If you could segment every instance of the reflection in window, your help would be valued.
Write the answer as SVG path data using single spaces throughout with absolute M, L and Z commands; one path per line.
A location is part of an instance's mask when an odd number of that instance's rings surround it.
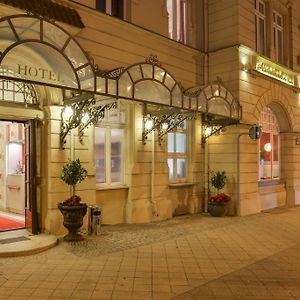
M 185 181 L 187 176 L 187 151 L 186 128 L 186 121 L 183 121 L 177 128 L 174 132 L 168 133 L 168 158 L 169 176 L 169 180 L 175 182 Z
M 276 61 L 281 64 L 285 63 L 284 62 L 283 47 L 283 18 L 281 15 L 274 11 L 273 14 L 273 34 L 274 46 L 276 57 Z
M 125 1 L 123 0 L 96 0 L 96 9 L 112 16 L 114 16 L 120 19 L 125 19 L 124 8 Z
M 96 182 L 101 185 L 122 184 L 124 183 L 123 175 L 124 171 L 124 129 L 121 125 L 125 123 L 125 112 L 118 109 L 107 111 L 103 121 L 95 129 L 95 134 L 94 157 L 96 172 Z
M 187 21 L 188 17 L 187 15 L 188 1 L 186 0 L 167 0 L 167 7 L 169 22 L 168 26 L 169 28 L 169 36 L 170 38 L 175 40 L 186 44 L 187 42 Z
M 272 179 L 278 179 L 280 176 L 280 169 L 279 171 L 280 163 L 280 155 L 279 150 L 280 146 L 279 129 L 278 123 L 276 117 L 270 108 L 266 107 L 262 112 L 260 120 L 260 126 L 262 126 L 262 135 L 259 141 L 259 180 Z

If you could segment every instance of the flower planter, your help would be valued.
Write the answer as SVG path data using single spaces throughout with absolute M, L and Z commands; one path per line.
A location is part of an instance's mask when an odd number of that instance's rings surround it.
M 64 218 L 64 222 L 63 223 L 64 227 L 68 229 L 68 234 L 64 236 L 64 240 L 67 241 L 78 241 L 83 239 L 83 236 L 78 233 L 78 231 L 83 224 L 83 218 L 85 215 L 87 211 L 87 205 L 85 204 L 81 204 L 77 206 L 72 206 L 64 205 L 60 203 L 59 202 L 58 207 L 62 214 Z
M 209 212 L 211 216 L 218 217 L 222 217 L 226 215 L 227 213 L 228 207 L 227 203 L 210 203 L 212 202 L 208 203 L 208 212 Z

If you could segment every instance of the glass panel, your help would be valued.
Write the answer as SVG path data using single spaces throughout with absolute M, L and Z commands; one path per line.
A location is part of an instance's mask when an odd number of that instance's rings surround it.
M 230 117 L 230 108 L 228 104 L 224 99 L 220 98 L 214 98 L 208 101 L 208 112 L 214 114 Z
M 278 40 L 277 38 L 278 46 L 277 44 L 278 48 L 277 47 L 278 54 L 278 62 L 282 64 L 283 62 L 283 45 L 282 32 L 278 30 L 277 33 Z
M 220 97 L 226 98 L 226 94 L 227 90 L 222 86 L 220 86 Z
M 211 86 L 212 88 L 214 98 L 215 97 L 219 97 L 220 95 L 219 86 L 217 85 L 213 85 Z
M 106 91 L 106 85 L 105 81 L 106 82 L 105 78 L 99 77 L 97 77 L 96 80 L 96 84 L 97 84 L 96 88 L 97 92 L 105 93 Z
M 191 98 L 191 109 L 196 110 L 197 110 L 197 98 L 193 98 L 195 97 Z
M 116 88 L 117 82 L 116 80 L 108 79 L 108 93 L 114 95 L 116 95 Z
M 259 12 L 263 14 L 264 14 L 264 4 L 261 2 L 259 2 Z
M 170 94 L 168 90 L 161 84 L 157 82 L 150 80 L 144 80 L 135 85 L 134 96 L 135 99 L 138 99 L 152 102 L 157 103 L 165 104 L 166 105 L 170 105 Z
M 183 107 L 186 108 L 190 108 L 190 104 L 189 97 L 185 96 L 182 98 L 184 98 L 183 101 Z
M 0 23 L 0 51 L 2 52 L 8 47 L 15 42 L 16 42 L 16 38 L 12 31 L 10 26 L 7 21 L 4 21 Z
M 159 81 L 162 82 L 165 74 L 165 71 L 162 69 L 156 66 L 154 68 L 154 78 Z
M 105 173 L 105 128 L 103 128 L 95 127 L 95 143 L 94 154 L 96 173 L 96 182 L 99 183 L 104 183 L 105 181 L 106 174 Z
M 175 134 L 176 142 L 176 153 L 185 153 L 186 151 L 186 134 L 184 133 L 177 133 Z
M 174 153 L 175 150 L 174 145 L 174 133 L 168 133 L 168 152 L 170 153 Z
M 38 19 L 25 17 L 23 18 L 14 18 L 11 20 L 13 24 L 18 36 L 19 36 L 20 40 L 29 39 L 33 39 L 40 40 L 40 20 Z
M 111 182 L 114 183 L 118 182 L 122 182 L 122 175 L 123 169 L 122 165 L 123 161 L 123 150 L 124 130 L 122 129 L 111 129 Z
M 142 64 L 144 65 L 140 65 L 142 66 L 143 74 L 144 78 L 151 78 L 152 80 L 153 76 L 153 65 L 149 64 Z
M 267 133 L 263 132 L 261 137 L 260 140 L 260 175 L 259 173 L 260 179 L 270 179 L 271 177 L 271 149 L 272 149 L 270 137 L 270 133 Z
M 78 45 L 72 40 L 71 40 L 64 51 L 65 54 L 71 62 L 75 69 L 76 68 L 77 68 L 88 63 L 88 61 L 84 53 Z
M 279 142 L 279 136 L 274 134 L 273 137 L 273 162 L 275 162 L 279 161 L 279 154 L 278 152 L 279 148 L 278 150 Z
M 27 42 L 19 45 L 10 50 L 1 63 L 4 65 L 9 65 L 12 71 L 22 77 L 34 81 L 53 84 L 74 88 L 78 88 L 76 78 L 73 70 L 65 58 L 54 49 L 46 45 L 35 42 Z M 31 58 L 31 63 L 24 63 L 24 53 L 28 54 L 27 59 Z
M 182 107 L 182 94 L 181 90 L 177 84 L 172 93 L 172 104 L 173 106 Z
M 204 93 L 205 92 L 201 92 L 198 99 L 198 111 L 205 112 L 206 112 L 207 108 L 207 102 L 206 97 Z
M 234 118 L 238 119 L 240 117 L 239 114 L 239 106 L 237 101 L 234 101 L 231 108 L 231 117 Z
M 142 79 L 142 75 L 140 69 L 140 65 L 137 65 L 132 67 L 127 71 L 129 72 L 131 77 L 134 83 L 135 82 L 138 80 Z
M 43 41 L 47 42 L 52 45 L 58 48 L 58 49 L 62 49 L 66 42 L 68 38 L 68 35 L 63 31 L 58 28 L 52 24 L 45 21 L 43 21 Z
M 209 86 L 205 88 L 204 91 L 207 99 L 209 99 L 213 97 L 211 86 Z
M 118 81 L 118 88 L 119 96 L 125 97 L 132 98 L 132 82 L 127 72 L 126 72 L 124 73 L 123 73 Z
M 83 68 L 77 71 L 77 75 L 78 74 L 82 90 L 83 89 L 90 90 L 94 90 L 94 74 L 92 69 L 91 66 L 90 66 Z
M 178 179 L 183 178 L 187 177 L 186 176 L 186 159 L 177 159 L 177 177 Z
M 168 159 L 169 175 L 169 179 L 174 179 L 174 159 L 170 158 Z
M 265 54 L 266 53 L 265 48 L 265 21 L 263 19 L 259 18 L 259 51 L 261 54 Z
M 168 73 L 165 78 L 165 80 L 164 84 L 171 90 L 172 90 L 173 86 L 174 88 L 175 82 L 174 80 Z

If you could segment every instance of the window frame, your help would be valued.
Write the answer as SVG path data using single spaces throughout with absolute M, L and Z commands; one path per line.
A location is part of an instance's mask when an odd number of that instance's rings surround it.
M 126 10 L 127 0 L 122 0 L 123 9 L 122 12 L 122 16 L 120 16 L 112 14 L 112 9 L 113 5 L 112 4 L 113 0 L 96 0 L 95 2 L 95 6 L 96 10 L 100 11 L 107 14 L 118 18 L 124 20 L 126 20 Z M 97 4 L 101 1 L 104 1 L 105 5 L 105 11 L 103 8 L 102 10 L 99 4 Z
M 125 168 L 126 146 L 126 119 L 125 110 L 114 109 L 116 110 L 106 111 L 104 119 L 100 122 L 94 126 L 94 166 L 97 173 L 96 167 L 95 138 L 96 132 L 96 128 L 101 128 L 105 129 L 104 146 L 104 182 L 97 182 L 97 176 L 96 179 L 96 186 L 100 188 L 105 188 L 123 186 L 125 185 Z M 117 182 L 112 182 L 112 173 L 111 171 L 112 167 L 111 162 L 112 164 L 112 157 L 111 148 L 112 142 L 111 137 L 111 133 L 113 129 L 122 129 L 123 133 L 121 149 L 121 172 L 120 170 L 121 177 L 121 181 Z M 118 121 L 110 121 L 108 120 L 110 112 L 113 111 L 118 112 Z M 121 112 L 124 116 L 124 119 L 122 120 Z
M 258 160 L 259 158 L 258 167 L 258 180 L 262 182 L 269 181 L 276 181 L 281 179 L 281 164 L 280 153 L 281 155 L 280 146 L 281 142 L 280 141 L 280 134 L 278 121 L 276 116 L 271 108 L 267 107 L 266 108 L 270 111 L 266 113 L 265 109 L 262 111 L 259 123 L 262 128 L 262 133 L 265 133 L 270 134 L 270 142 L 271 146 L 270 157 L 270 163 L 271 169 L 270 174 L 271 174 L 270 178 L 261 178 L 260 173 L 261 175 L 261 162 L 262 158 L 261 151 L 261 139 L 258 140 Z M 274 161 L 274 136 L 276 135 L 278 136 L 277 145 L 277 151 L 278 161 Z M 275 122 L 268 122 L 262 119 L 267 115 L 270 117 L 271 115 Z M 274 177 L 274 166 L 277 165 L 278 167 L 278 177 Z M 266 124 L 268 124 L 269 128 L 266 128 Z M 270 129 L 271 125 L 273 129 Z M 276 127 L 276 130 L 273 128 Z
M 188 181 L 188 151 L 189 151 L 188 147 L 189 143 L 188 130 L 188 123 L 185 119 L 184 122 L 184 127 L 182 128 L 177 128 L 167 134 L 167 164 L 169 159 L 173 159 L 174 161 L 173 170 L 173 174 L 174 174 L 173 178 L 170 178 L 170 167 L 168 163 L 169 170 L 169 174 L 168 175 L 170 184 L 171 183 L 184 183 Z M 177 141 L 176 136 L 178 134 L 185 134 L 185 152 L 176 152 L 177 147 L 176 142 Z M 177 163 L 179 159 L 185 159 L 185 177 L 179 178 L 177 175 Z M 174 134 L 174 145 L 173 143 L 174 152 L 169 152 L 169 134 Z
M 267 31 L 266 20 L 267 16 L 266 11 L 266 5 L 264 1 L 260 0 L 255 0 L 255 24 L 256 44 L 256 51 L 260 54 L 267 56 L 267 41 L 266 43 L 267 37 Z M 261 45 L 260 40 L 261 35 L 260 28 L 259 24 L 262 19 L 264 27 L 263 38 L 263 45 Z M 261 11 L 260 13 L 259 6 L 262 5 L 263 5 L 264 11 L 264 15 Z
M 283 15 L 279 13 L 275 10 L 273 10 L 272 15 L 272 19 L 273 39 L 273 45 L 275 54 L 275 58 L 276 62 L 280 64 L 284 64 L 284 20 Z M 281 45 L 282 46 L 278 45 L 278 35 L 279 31 L 281 34 Z M 277 23 L 278 18 L 282 19 L 281 20 L 281 25 Z M 281 57 L 279 57 L 279 48 L 281 48 Z

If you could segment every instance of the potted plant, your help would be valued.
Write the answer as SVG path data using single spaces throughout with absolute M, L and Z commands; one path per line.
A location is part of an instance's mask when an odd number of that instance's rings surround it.
M 83 225 L 83 218 L 87 211 L 87 205 L 84 203 L 80 203 L 81 199 L 78 195 L 75 194 L 75 188 L 77 184 L 85 180 L 87 176 L 87 169 L 83 168 L 79 159 L 75 159 L 77 160 L 72 160 L 63 166 L 61 178 L 66 184 L 70 186 L 71 192 L 71 197 L 61 203 L 58 203 L 58 207 L 62 214 L 64 218 L 63 224 L 68 230 L 68 234 L 64 236 L 64 240 L 69 241 L 76 241 L 84 239 L 78 232 L 79 228 Z
M 225 216 L 227 212 L 228 202 L 231 201 L 231 197 L 228 195 L 224 193 L 220 193 L 220 189 L 221 190 L 225 187 L 227 179 L 225 171 L 218 171 L 216 172 L 211 172 L 211 176 L 210 181 L 211 185 L 217 190 L 217 194 L 214 196 L 210 197 L 208 204 L 208 209 L 209 213 L 213 216 L 220 217 Z

